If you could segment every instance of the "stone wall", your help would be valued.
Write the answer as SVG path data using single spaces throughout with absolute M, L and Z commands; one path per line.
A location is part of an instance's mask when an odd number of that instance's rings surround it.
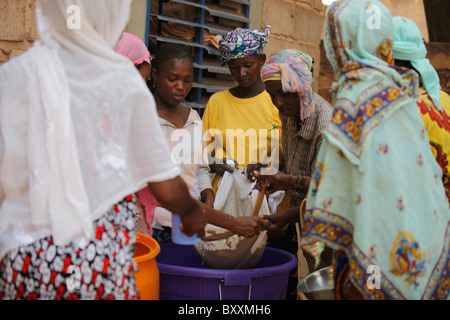
M 25 52 L 38 37 L 35 19 L 35 0 L 0 0 L 0 65 L 12 58 Z
M 314 67 L 314 81 L 313 86 L 314 90 L 318 90 L 318 80 L 319 76 L 321 55 L 320 50 L 320 43 L 324 12 L 324 8 L 321 0 L 261 0 L 256 2 L 261 2 L 259 22 L 259 26 L 253 26 L 258 29 L 262 29 L 267 25 L 271 25 L 269 41 L 265 48 L 266 55 L 269 56 L 279 49 L 292 48 L 300 50 L 310 55 L 315 60 Z M 252 0 L 251 13 L 258 5 Z

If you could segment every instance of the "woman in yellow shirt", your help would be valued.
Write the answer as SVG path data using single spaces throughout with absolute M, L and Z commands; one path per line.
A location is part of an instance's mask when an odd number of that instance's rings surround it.
M 217 192 L 217 183 L 225 171 L 233 172 L 233 167 L 245 167 L 252 163 L 267 163 L 278 169 L 282 161 L 281 138 L 281 122 L 278 112 L 265 88 L 261 75 L 261 69 L 266 59 L 263 49 L 267 41 L 266 37 L 269 33 L 269 26 L 262 31 L 252 30 L 239 28 L 226 34 L 220 42 L 220 49 L 223 65 L 227 64 L 237 86 L 212 95 L 206 106 L 202 119 L 204 124 L 210 168 L 215 175 L 213 182 L 213 191 Z

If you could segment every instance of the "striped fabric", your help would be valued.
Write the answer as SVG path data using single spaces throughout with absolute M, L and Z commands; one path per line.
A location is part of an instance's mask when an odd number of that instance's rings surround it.
M 314 92 L 312 100 L 312 109 L 313 111 L 309 117 L 303 121 L 298 118 L 280 116 L 283 128 L 282 137 L 283 149 L 285 157 L 286 173 L 292 175 L 297 175 L 312 176 L 318 152 L 323 139 L 323 133 L 331 120 L 333 108 L 327 101 Z M 316 260 L 310 253 L 302 251 L 308 266 L 308 274 L 332 264 L 334 252 L 331 248 L 325 247 L 320 256 L 320 263 L 316 266 Z M 307 194 L 290 190 L 290 201 L 291 207 L 296 207 L 300 205 Z M 294 224 L 288 227 L 286 239 L 290 239 L 294 245 L 298 240 L 299 235 L 295 230 Z
M 271 55 L 262 70 L 262 78 L 265 82 L 272 80 L 280 80 L 282 85 L 283 92 L 288 93 L 298 93 L 300 104 L 300 117 L 302 121 L 309 117 L 312 112 L 312 101 L 313 95 L 312 84 L 313 78 L 312 69 L 313 59 L 307 54 L 295 49 L 281 49 Z

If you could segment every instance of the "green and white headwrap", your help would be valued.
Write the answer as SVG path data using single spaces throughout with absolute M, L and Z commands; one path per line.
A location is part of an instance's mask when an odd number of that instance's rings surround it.
M 439 77 L 436 71 L 426 57 L 427 51 L 420 31 L 415 22 L 404 17 L 393 17 L 394 28 L 395 32 L 395 38 L 393 47 L 395 59 L 410 61 L 412 65 L 419 73 L 422 79 L 423 85 L 436 107 L 442 111 L 442 108 L 440 104 L 440 93 L 441 89 Z

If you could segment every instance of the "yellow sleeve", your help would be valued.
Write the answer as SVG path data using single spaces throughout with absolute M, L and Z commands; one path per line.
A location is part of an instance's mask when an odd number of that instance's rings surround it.
M 441 90 L 440 93 L 440 99 L 441 105 L 445 112 L 450 116 L 450 96 L 445 92 Z
M 204 130 L 204 139 L 206 147 L 206 151 L 209 156 L 213 157 L 222 158 L 224 153 L 223 154 L 223 146 L 220 144 L 222 143 L 221 134 L 217 127 L 217 112 L 215 104 L 214 106 L 215 97 L 213 94 L 208 101 L 204 111 L 202 119 Z M 221 150 L 222 152 L 217 152 Z

